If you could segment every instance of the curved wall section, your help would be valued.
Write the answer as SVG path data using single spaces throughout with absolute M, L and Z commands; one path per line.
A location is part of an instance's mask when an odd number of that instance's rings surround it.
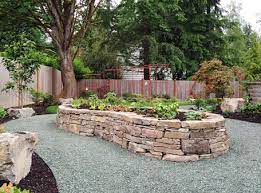
M 74 109 L 70 107 L 60 106 L 57 118 L 57 123 L 60 129 L 61 128 L 79 135 L 88 136 L 96 136 L 115 143 L 135 153 L 157 158 L 164 160 L 175 161 L 179 162 L 194 161 L 213 158 L 227 152 L 229 148 L 229 138 L 224 124 L 225 120 L 222 116 L 214 114 L 207 113 L 207 118 L 200 121 L 161 120 L 155 118 L 145 117 L 136 113 L 126 112 L 99 111 L 84 109 Z

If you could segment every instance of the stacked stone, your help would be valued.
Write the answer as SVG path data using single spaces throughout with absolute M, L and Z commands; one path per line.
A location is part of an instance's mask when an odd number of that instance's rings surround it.
M 255 103 L 261 103 L 261 81 L 257 82 L 251 82 L 247 84 L 249 84 L 248 87 L 248 91 L 252 99 L 252 102 Z
M 61 106 L 57 117 L 57 123 L 59 127 L 80 135 L 91 136 L 96 136 L 115 143 L 133 152 L 165 160 L 181 162 L 192 161 L 203 159 L 209 159 L 223 154 L 227 152 L 229 148 L 229 138 L 224 124 L 225 120 L 222 116 L 214 114 L 207 114 L 208 118 L 201 121 L 160 120 L 153 118 L 144 117 L 135 113 L 123 112 L 100 111 L 96 111 L 84 109 L 73 109 L 69 107 Z

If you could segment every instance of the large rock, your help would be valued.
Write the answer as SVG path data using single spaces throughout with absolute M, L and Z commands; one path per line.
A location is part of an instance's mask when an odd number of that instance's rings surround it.
M 35 148 L 38 138 L 36 134 L 35 133 L 23 132 L 19 132 L 17 133 L 6 133 L 0 134 L 0 180 L 6 180 L 11 182 L 17 184 L 21 181 L 20 180 L 27 176 L 28 172 L 29 173 L 32 161 L 32 154 Z
M 7 111 L 7 112 L 10 117 L 19 118 L 27 118 L 32 116 L 36 113 L 35 112 L 32 108 L 9 108 Z
M 240 112 L 240 108 L 244 105 L 245 101 L 243 98 L 225 98 L 221 105 L 221 108 L 222 112 L 227 112 L 225 111 L 232 112 Z

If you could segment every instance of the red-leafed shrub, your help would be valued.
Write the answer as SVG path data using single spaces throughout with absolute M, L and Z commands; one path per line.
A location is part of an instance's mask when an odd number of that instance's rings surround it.
M 233 90 L 230 88 L 230 84 L 233 79 L 233 73 L 231 69 L 223 64 L 222 61 L 221 61 L 217 59 L 213 59 L 213 60 L 203 62 L 201 65 L 200 69 L 197 71 L 193 77 L 193 80 L 206 83 L 205 84 L 205 89 L 207 97 L 208 95 L 209 97 L 210 93 L 215 93 L 216 97 L 218 98 L 222 98 L 226 96 L 230 96 L 233 94 Z

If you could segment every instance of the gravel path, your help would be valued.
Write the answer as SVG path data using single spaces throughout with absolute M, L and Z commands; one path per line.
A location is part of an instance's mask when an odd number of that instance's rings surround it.
M 19 131 L 24 130 L 37 132 L 40 138 L 40 142 L 37 149 L 37 153 L 46 161 L 54 173 L 61 193 L 242 193 L 261 193 L 261 125 L 252 123 L 232 120 L 227 120 L 227 125 L 230 129 L 231 143 L 231 149 L 229 153 L 216 159 L 189 163 L 175 163 L 163 161 L 143 156 L 136 155 L 121 148 L 116 145 L 94 137 L 92 138 L 78 136 L 58 129 L 55 125 L 55 115 L 44 115 L 22 120 L 16 120 L 6 123 L 6 127 L 8 131 Z

